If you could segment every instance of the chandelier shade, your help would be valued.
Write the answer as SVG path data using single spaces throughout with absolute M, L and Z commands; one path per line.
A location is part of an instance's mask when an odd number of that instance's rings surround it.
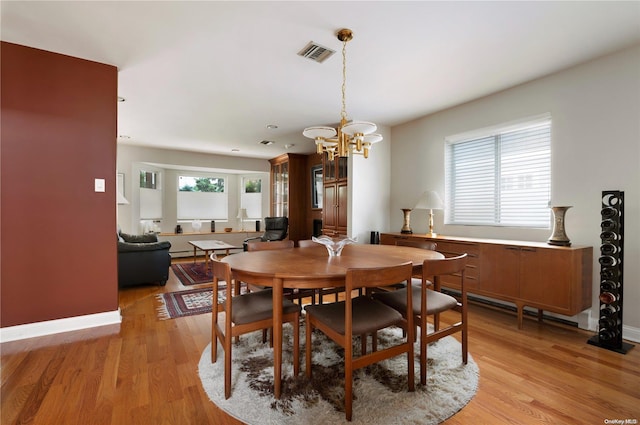
M 371 134 L 377 130 L 376 124 L 370 122 L 358 121 L 353 121 L 346 124 L 341 128 L 342 132 L 351 136 L 355 136 L 360 134 L 365 135 Z
M 377 125 L 371 122 L 363 121 L 347 121 L 346 104 L 346 45 L 353 37 L 352 31 L 348 29 L 343 29 L 337 32 L 337 38 L 344 43 L 342 51 L 343 61 L 342 104 L 340 124 L 337 129 L 325 126 L 315 126 L 306 128 L 302 131 L 304 136 L 315 140 L 317 151 L 320 155 L 325 152 L 329 155 L 329 160 L 333 160 L 335 156 L 346 157 L 352 154 L 361 154 L 367 159 L 373 143 L 379 142 L 384 139 L 380 134 L 374 133 L 377 129 Z
M 337 134 L 336 129 L 329 127 L 322 127 L 319 126 L 315 127 L 309 127 L 303 130 L 303 136 L 314 139 L 328 139 L 336 136 Z

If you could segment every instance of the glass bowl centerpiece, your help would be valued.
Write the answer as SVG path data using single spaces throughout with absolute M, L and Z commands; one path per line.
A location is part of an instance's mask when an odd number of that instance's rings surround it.
M 326 248 L 330 257 L 340 256 L 342 251 L 345 246 L 349 244 L 356 243 L 356 239 L 352 239 L 347 237 L 341 238 L 332 238 L 328 236 L 324 235 L 319 237 L 312 237 L 312 240 L 317 243 L 324 245 Z

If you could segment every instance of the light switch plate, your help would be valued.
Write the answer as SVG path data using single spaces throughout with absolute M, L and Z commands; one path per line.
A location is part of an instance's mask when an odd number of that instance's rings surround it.
M 95 180 L 95 192 L 105 192 L 105 179 L 101 179 L 97 178 Z

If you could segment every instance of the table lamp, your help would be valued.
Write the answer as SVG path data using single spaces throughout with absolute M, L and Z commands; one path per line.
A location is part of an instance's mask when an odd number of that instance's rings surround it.
M 420 209 L 429 210 L 429 231 L 427 236 L 433 237 L 437 236 L 433 229 L 434 225 L 433 220 L 433 210 L 442 209 L 444 205 L 442 200 L 436 191 L 428 191 L 423 193 L 423 194 L 413 209 Z

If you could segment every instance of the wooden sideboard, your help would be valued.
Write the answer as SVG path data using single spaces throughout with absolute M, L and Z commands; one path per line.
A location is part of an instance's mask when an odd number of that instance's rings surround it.
M 537 308 L 539 321 L 544 310 L 568 316 L 572 316 L 592 306 L 592 268 L 593 248 L 585 246 L 560 247 L 538 242 L 533 242 L 437 236 L 433 237 L 418 234 L 384 233 L 380 236 L 380 244 L 394 244 L 400 239 L 422 241 L 426 240 L 436 242 L 438 251 L 448 257 L 468 253 L 469 259 L 465 273 L 468 292 L 491 298 L 513 303 L 517 306 L 518 328 L 522 328 L 523 318 L 523 310 L 525 306 Z M 442 285 L 455 290 L 460 288 L 460 276 L 443 280 Z

